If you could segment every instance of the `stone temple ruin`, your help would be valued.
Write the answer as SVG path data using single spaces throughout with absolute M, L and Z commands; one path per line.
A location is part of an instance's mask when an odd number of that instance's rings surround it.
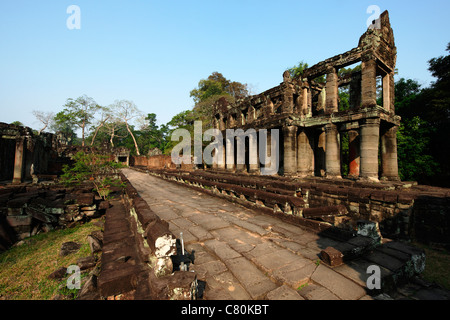
M 318 258 L 333 269 L 363 256 L 387 271 L 384 283 L 410 277 L 423 271 L 425 256 L 423 252 L 397 240 L 415 240 L 450 246 L 450 190 L 400 181 L 398 175 L 396 134 L 401 120 L 394 112 L 394 74 L 397 52 L 387 10 L 360 38 L 357 47 L 316 64 L 294 78 L 285 71 L 281 85 L 229 105 L 223 98 L 214 107 L 214 127 L 222 132 L 226 152 L 207 169 L 185 164 L 177 167 L 167 155 L 133 156 L 126 149 L 104 150 L 112 159 L 134 169 L 124 169 L 119 176 L 126 185 L 120 197 L 109 202 L 92 195 L 92 190 L 69 190 L 47 181 L 56 180 L 63 166 L 79 148 L 66 146 L 56 134 L 34 135 L 31 129 L 0 123 L 0 252 L 42 229 L 48 230 L 54 227 L 66 227 L 87 217 L 105 215 L 104 229 L 91 237 L 96 243 L 94 252 L 101 251 L 102 269 L 98 277 L 98 287 L 84 299 L 113 298 L 124 294 L 136 299 L 192 299 L 193 292 L 204 279 L 200 272 L 182 272 L 181 261 L 191 261 L 194 265 L 193 250 L 189 259 L 173 228 L 172 220 L 184 221 L 180 228 L 192 226 L 191 217 L 193 209 L 181 216 L 159 203 L 160 199 L 153 199 L 153 190 L 145 194 L 146 183 L 133 186 L 126 174 L 143 172 L 215 197 L 213 207 L 218 197 L 251 209 L 260 214 L 277 218 L 271 228 L 283 222 L 337 241 L 340 245 L 320 248 L 318 252 L 311 251 L 316 262 Z M 278 173 L 262 176 L 261 168 L 271 165 L 264 161 L 250 161 L 251 155 L 258 154 L 259 143 L 254 143 L 255 134 L 244 139 L 245 162 L 237 161 L 236 143 L 226 136 L 226 129 L 267 129 L 269 134 L 266 147 L 267 156 L 271 157 L 270 129 L 278 129 L 280 133 Z M 189 231 L 183 229 L 187 238 L 195 238 L 193 230 L 212 236 L 205 230 L 213 221 L 222 223 L 219 210 L 210 216 L 205 213 Z M 339 110 L 338 89 L 341 85 L 349 88 L 349 110 Z M 229 223 L 235 223 L 241 231 L 247 228 L 260 228 L 228 214 Z M 349 137 L 348 164 L 343 162 L 341 141 L 344 134 Z M 361 62 L 361 69 L 339 77 L 339 70 Z M 208 238 L 216 255 L 220 257 L 221 249 L 216 251 L 214 246 L 232 248 L 215 239 Z M 381 105 L 377 105 L 377 78 L 381 80 L 382 94 Z M 342 174 L 344 163 L 350 169 L 346 178 Z M 269 297 L 266 293 L 251 298 Z M 326 75 L 326 81 L 316 81 Z
M 396 133 L 400 122 L 400 117 L 395 115 L 394 102 L 394 73 L 396 62 L 396 49 L 387 11 L 380 16 L 380 29 L 370 28 L 362 35 L 356 48 L 335 56 L 306 69 L 301 76 L 292 79 L 288 71 L 283 74 L 283 82 L 278 86 L 257 95 L 246 98 L 230 106 L 224 99 L 218 102 L 215 109 L 215 128 L 223 131 L 227 129 L 280 129 L 280 165 L 279 174 L 287 176 L 324 176 L 334 178 L 341 178 L 340 135 L 347 131 L 349 136 L 349 177 L 374 181 L 379 179 L 395 181 L 399 180 L 398 174 Z M 247 171 L 255 174 L 260 168 L 258 164 L 248 165 L 248 156 L 246 165 L 236 164 L 234 150 L 226 149 L 226 163 L 215 163 L 214 168 L 231 171 Z M 338 87 L 349 85 L 350 110 L 338 111 Z M 359 62 L 362 69 L 339 78 L 338 70 Z M 377 105 L 377 85 L 376 80 L 378 76 L 382 76 L 382 106 Z M 319 83 L 313 80 L 326 74 L 326 84 Z M 381 146 L 381 173 L 378 168 L 378 152 Z M 270 155 L 270 138 L 267 147 Z M 224 145 L 229 145 L 231 141 L 224 141 Z M 252 146 L 247 145 L 247 154 Z

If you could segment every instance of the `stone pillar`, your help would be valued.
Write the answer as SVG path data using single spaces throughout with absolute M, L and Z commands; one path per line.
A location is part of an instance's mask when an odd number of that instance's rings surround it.
M 234 171 L 235 169 L 235 163 L 234 136 L 232 136 L 226 138 L 226 167 L 227 171 Z
M 296 143 L 296 136 L 297 126 L 288 126 L 283 128 L 283 132 L 284 140 L 283 142 L 284 146 L 284 175 L 292 175 L 296 174 L 297 170 L 297 161 L 296 156 L 297 158 Z
M 325 112 L 326 114 L 330 114 L 338 111 L 338 77 L 336 69 L 332 67 L 327 70 L 326 83 L 326 105 Z
M 21 137 L 16 140 L 15 155 L 14 168 L 13 179 L 12 183 L 15 184 L 20 184 L 22 181 L 23 176 L 24 154 L 24 147 L 25 139 Z
M 305 129 L 300 129 L 297 138 L 297 171 L 300 177 L 310 176 L 314 175 L 313 164 L 313 159 L 314 155 L 309 138 L 309 137 Z
M 322 131 L 318 133 L 317 137 L 317 141 L 315 157 L 315 173 L 317 176 L 324 177 L 326 173 L 325 167 L 326 165 L 325 157 L 326 149 L 326 135 L 325 131 Z
M 360 143 L 359 132 L 355 130 L 351 130 L 348 132 L 349 138 L 349 177 L 352 178 L 358 178 L 360 174 Z
M 391 105 L 390 104 L 390 76 L 391 75 L 387 74 L 382 78 L 382 88 L 383 104 L 383 108 L 387 111 L 389 112 L 390 110 Z
M 243 136 L 237 135 L 236 138 L 235 142 L 237 147 L 236 148 L 236 152 L 239 154 L 235 157 L 236 161 L 236 171 L 241 172 L 245 171 L 246 170 L 245 159 L 245 154 L 246 150 L 245 145 L 245 136 Z M 243 154 L 239 155 L 240 151 Z
M 253 134 L 248 134 L 249 140 L 249 149 L 248 147 L 249 153 L 249 173 L 258 173 L 259 171 L 259 165 L 258 146 L 258 142 L 257 133 Z
M 349 99 L 350 109 L 357 109 L 361 107 L 361 72 L 356 72 L 352 74 L 350 84 L 349 95 Z
M 360 126 L 360 178 L 373 181 L 378 181 L 378 155 L 379 139 L 380 123 L 380 119 L 366 119 Z
M 398 126 L 393 126 L 387 130 L 381 137 L 381 152 L 382 168 L 381 179 L 384 180 L 399 181 L 398 169 L 397 148 L 397 134 Z
M 325 153 L 326 161 L 326 177 L 341 178 L 341 172 L 340 153 L 339 134 L 336 125 L 332 124 L 328 124 L 325 128 L 326 136 L 326 149 Z
M 218 157 L 217 156 L 218 162 L 217 169 L 220 170 L 225 170 L 226 168 L 226 147 L 225 149 L 226 144 L 223 144 L 222 147 L 223 148 L 219 148 Z
M 369 57 L 365 57 L 362 59 L 361 84 L 361 92 L 362 90 L 361 103 L 363 108 L 373 107 L 377 105 L 376 100 L 376 61 Z

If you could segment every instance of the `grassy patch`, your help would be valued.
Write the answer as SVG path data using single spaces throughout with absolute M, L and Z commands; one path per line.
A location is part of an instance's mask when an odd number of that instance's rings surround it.
M 425 269 L 422 275 L 425 280 L 436 283 L 440 285 L 445 288 L 450 290 L 450 252 L 446 250 L 442 249 L 436 249 L 426 245 L 422 244 L 415 243 L 416 246 L 421 248 L 425 250 L 426 258 L 426 264 Z
M 43 234 L 40 234 L 25 240 L 23 244 L 8 251 L 0 254 L 0 299 L 17 300 L 46 300 L 51 299 L 60 291 L 59 287 L 64 287 L 65 280 L 61 281 L 46 278 L 50 274 L 59 268 L 75 264 L 78 259 L 84 257 L 91 255 L 90 249 L 88 244 L 86 238 L 92 231 L 100 229 L 90 221 L 89 223 L 69 229 L 58 230 Z M 78 252 L 64 257 L 59 255 L 59 251 L 62 244 L 69 241 L 73 241 L 83 244 Z

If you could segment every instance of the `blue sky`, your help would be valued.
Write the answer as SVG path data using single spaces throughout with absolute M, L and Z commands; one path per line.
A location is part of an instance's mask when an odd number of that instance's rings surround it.
M 318 1 L 289 0 L 267 1 L 242 0 L 210 1 L 91 0 L 48 1 L 1 0 L 0 8 L 0 122 L 20 121 L 37 130 L 40 125 L 31 112 L 37 110 L 59 112 L 68 98 L 76 98 L 84 94 L 94 98 L 100 105 L 108 105 L 119 99 L 132 100 L 144 114 L 155 112 L 160 123 L 166 123 L 177 113 L 192 108 L 193 102 L 188 93 L 197 86 L 199 80 L 206 78 L 214 71 L 220 72 L 228 79 L 249 84 L 254 95 L 280 84 L 284 70 L 303 60 L 311 65 L 357 46 L 359 38 L 367 29 L 366 22 L 370 15 L 366 11 L 371 4 L 389 12 L 398 51 L 397 66 L 399 73 L 396 79 L 402 77 L 414 79 L 427 86 L 433 79 L 427 69 L 429 59 L 446 54 L 445 49 L 450 39 L 449 25 L 450 0 L 410 1 L 349 0 L 337 1 L 326 0 Z M 65 24 L 70 15 L 66 12 L 69 5 L 77 5 L 81 12 L 81 29 L 69 30 Z

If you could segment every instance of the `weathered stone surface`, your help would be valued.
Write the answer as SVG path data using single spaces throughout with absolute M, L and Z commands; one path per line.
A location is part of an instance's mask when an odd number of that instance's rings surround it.
M 81 248 L 82 244 L 81 244 L 74 242 L 70 241 L 72 242 L 67 242 L 62 244 L 58 255 L 63 256 L 69 255 L 75 253 Z
M 66 267 L 62 267 L 53 272 L 49 275 L 48 276 L 49 279 L 55 279 L 59 280 L 65 277 L 66 275 L 67 268 Z
M 270 300 L 304 300 L 304 298 L 299 295 L 295 290 L 285 285 L 283 285 L 274 290 L 270 291 L 267 295 L 267 299 Z
M 321 264 L 320 264 L 311 276 L 311 280 L 317 283 L 326 288 L 335 295 L 341 299 L 346 300 L 355 300 L 360 298 L 366 294 L 365 290 L 361 287 L 356 284 L 352 281 L 334 272 L 329 268 Z

